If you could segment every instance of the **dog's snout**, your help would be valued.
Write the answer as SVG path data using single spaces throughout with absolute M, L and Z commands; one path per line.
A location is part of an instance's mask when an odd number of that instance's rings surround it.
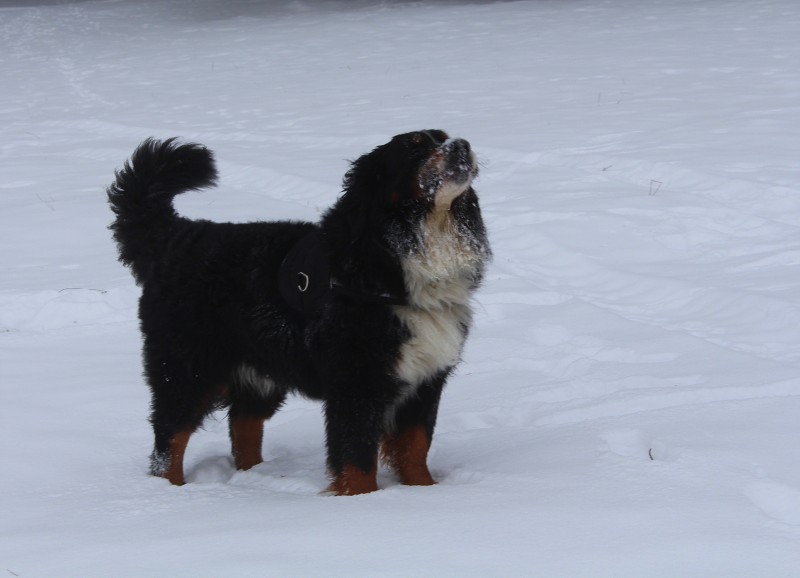
M 456 157 L 465 158 L 469 157 L 471 150 L 469 142 L 464 139 L 456 138 L 448 141 L 444 144 L 445 150 L 448 151 L 451 156 Z
M 458 179 L 465 179 L 473 177 L 477 174 L 477 168 L 474 155 L 472 152 L 469 142 L 464 139 L 457 138 L 447 141 L 443 146 L 448 170 Z
M 469 142 L 463 139 L 456 139 L 454 143 L 454 147 L 460 152 L 465 154 L 469 154 L 471 150 Z
M 471 165 L 472 154 L 469 142 L 463 139 L 451 139 L 443 144 L 442 148 L 449 164 L 454 165 Z

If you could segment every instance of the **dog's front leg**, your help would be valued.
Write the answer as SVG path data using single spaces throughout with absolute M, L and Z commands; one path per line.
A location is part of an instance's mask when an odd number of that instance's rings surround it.
M 348 398 L 343 400 L 329 399 L 325 405 L 326 421 L 326 438 L 329 472 L 332 478 L 328 491 L 337 495 L 354 495 L 377 491 L 377 463 L 378 445 L 383 427 L 382 421 L 385 408 L 376 400 Z
M 381 453 L 384 463 L 394 470 L 404 485 L 431 485 L 435 483 L 426 463 L 436 422 L 439 402 L 448 371 L 444 371 L 418 388 L 416 394 L 395 409 L 391 426 L 382 439 Z

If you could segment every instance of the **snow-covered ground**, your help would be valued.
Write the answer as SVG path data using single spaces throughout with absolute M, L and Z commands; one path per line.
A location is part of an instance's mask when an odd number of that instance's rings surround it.
M 0 17 L 0 575 L 28 577 L 221 576 L 304 576 L 789 577 L 800 575 L 800 62 L 800 6 L 795 0 L 525 1 L 435 0 L 412 4 L 363 0 L 101 0 L 81 2 L 2 2 Z M 103 187 L 143 137 L 180 135 L 216 150 L 222 176 L 220 188 L 180 199 L 183 214 L 219 220 L 314 218 L 335 199 L 346 162 L 401 131 L 438 127 L 470 140 L 483 161 L 479 189 L 496 257 L 480 296 L 475 331 L 444 397 L 430 461 L 438 486 L 407 488 L 382 471 L 379 493 L 349 498 L 321 496 L 326 485 L 320 406 L 296 398 L 266 426 L 265 463 L 244 474 L 233 470 L 223 415 L 192 440 L 187 456 L 188 485 L 178 488 L 145 475 L 152 437 L 147 421 L 149 396 L 141 377 L 136 313 L 137 287 L 116 259 Z

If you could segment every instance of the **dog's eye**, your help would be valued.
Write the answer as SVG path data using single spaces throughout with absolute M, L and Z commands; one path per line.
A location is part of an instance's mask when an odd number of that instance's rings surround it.
M 444 131 L 438 130 L 427 130 L 411 133 L 410 140 L 412 146 L 419 146 L 423 145 L 430 146 L 437 146 L 445 142 L 449 137 Z

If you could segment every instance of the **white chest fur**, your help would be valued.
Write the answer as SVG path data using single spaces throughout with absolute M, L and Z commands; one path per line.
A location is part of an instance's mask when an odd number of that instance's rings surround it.
M 395 311 L 398 317 L 404 324 L 411 337 L 402 345 L 396 369 L 397 376 L 407 384 L 415 386 L 432 377 L 437 373 L 454 366 L 458 363 L 465 338 L 471 319 L 471 311 L 468 305 L 458 304 L 444 309 L 432 310 L 418 309 L 411 307 L 397 307 Z
M 410 387 L 410 395 L 421 382 L 458 363 L 472 315 L 470 300 L 476 277 L 483 264 L 483 258 L 454 226 L 447 211 L 435 211 L 423 221 L 421 231 L 421 250 L 405 257 L 402 263 L 410 305 L 395 307 L 395 313 L 411 335 L 401 348 L 395 374 Z

